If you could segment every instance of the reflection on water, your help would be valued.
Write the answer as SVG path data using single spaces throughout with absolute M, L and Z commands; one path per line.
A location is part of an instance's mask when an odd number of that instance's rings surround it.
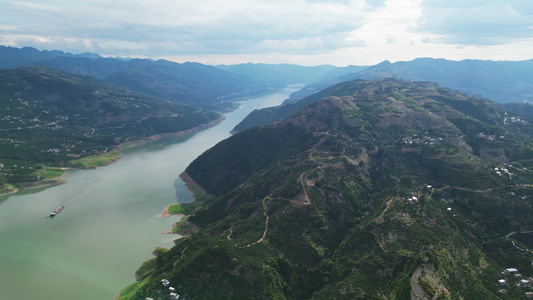
M 216 126 L 193 135 L 162 140 L 125 150 L 123 158 L 112 165 L 92 170 L 69 170 L 64 178 L 69 183 L 49 188 L 42 188 L 20 192 L 15 195 L 0 197 L 0 291 L 2 299 L 96 299 L 114 299 L 121 289 L 134 281 L 135 270 L 147 259 L 156 246 L 171 247 L 176 236 L 160 234 L 177 221 L 178 217 L 162 218 L 158 216 L 164 207 L 172 203 L 193 201 L 191 195 L 178 177 L 192 160 L 219 141 L 228 137 L 230 130 L 252 110 L 280 104 L 293 89 L 287 89 L 280 93 L 243 102 L 240 108 L 226 115 L 226 120 Z M 59 205 L 65 205 L 64 210 L 52 219 L 48 214 Z

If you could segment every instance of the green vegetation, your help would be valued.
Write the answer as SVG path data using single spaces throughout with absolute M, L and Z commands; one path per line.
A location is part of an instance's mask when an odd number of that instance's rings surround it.
M 197 158 L 185 171 L 211 196 L 193 206 L 177 206 L 175 210 L 190 215 L 176 226 L 180 229 L 195 227 L 170 250 L 157 256 L 143 272 L 150 275 L 122 294 L 121 299 L 162 298 L 161 278 L 167 278 L 185 299 L 410 299 L 412 294 L 417 299 L 502 299 L 498 282 L 504 268 L 517 267 L 524 276 L 533 276 L 532 253 L 516 247 L 530 245 L 530 235 L 517 233 L 505 238 L 509 233 L 528 231 L 533 227 L 533 196 L 531 162 L 527 157 L 532 139 L 528 123 L 512 124 L 505 122 L 506 112 L 488 102 L 443 89 L 434 84 L 389 79 L 370 81 L 354 81 L 338 85 L 323 94 L 323 99 L 304 107 L 296 114 L 276 124 L 248 129 L 218 144 Z M 527 289 L 519 288 L 514 281 L 506 286 L 508 299 L 519 299 Z
M 142 94 L 135 93 L 91 77 L 75 75 L 51 69 L 31 66 L 12 70 L 0 70 L 0 187 L 7 183 L 17 185 L 22 182 L 32 182 L 53 177 L 60 172 L 47 167 L 59 167 L 72 166 L 86 168 L 104 165 L 119 158 L 119 153 L 112 150 L 122 143 L 132 142 L 155 135 L 188 130 L 206 124 L 220 118 L 219 114 L 190 106 L 158 100 Z
M 107 152 L 101 154 L 88 156 L 80 159 L 76 159 L 69 162 L 73 167 L 85 169 L 90 168 L 94 168 L 100 166 L 104 166 L 109 164 L 119 159 L 122 154 L 118 151 L 115 150 Z
M 0 195 L 3 195 L 11 193 L 17 191 L 17 188 L 13 185 L 3 183 L 5 184 L 0 185 Z
M 192 214 L 193 211 L 202 206 L 203 201 L 196 201 L 191 203 L 177 204 L 170 206 L 168 210 L 169 214 L 181 214 L 188 215 Z
M 65 171 L 64 169 L 56 167 L 51 167 L 43 165 L 41 165 L 36 167 L 36 171 L 38 178 L 43 179 L 50 179 L 59 177 L 64 175 Z

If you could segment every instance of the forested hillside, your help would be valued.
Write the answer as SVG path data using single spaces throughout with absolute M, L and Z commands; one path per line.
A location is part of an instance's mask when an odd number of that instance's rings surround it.
M 144 264 L 137 273 L 140 281 L 123 290 L 120 299 L 166 299 L 168 292 L 160 280 L 167 279 L 182 299 L 520 299 L 532 288 L 520 286 L 519 278 L 501 272 L 506 268 L 517 268 L 525 280 L 533 275 L 532 254 L 524 249 L 531 247 L 533 180 L 532 126 L 528 121 L 489 102 L 443 88 L 433 83 L 388 79 L 366 81 L 352 81 L 333 86 L 320 100 L 305 107 L 294 115 L 274 125 L 249 129 L 237 134 L 201 155 L 186 170 L 187 176 L 204 189 L 196 189 L 198 202 L 178 207 L 189 216 L 176 225 L 176 230 L 188 236 L 176 240 L 176 246 Z

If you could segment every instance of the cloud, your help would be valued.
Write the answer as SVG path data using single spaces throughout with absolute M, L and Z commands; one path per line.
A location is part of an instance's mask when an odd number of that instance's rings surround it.
M 5 0 L 0 2 L 0 44 L 18 47 L 31 46 L 41 50 L 57 49 L 74 53 L 93 52 L 106 56 L 120 56 L 181 59 L 180 61 L 205 58 L 211 62 L 242 61 L 264 62 L 329 63 L 338 65 L 355 64 L 370 64 L 385 60 L 406 60 L 422 56 L 426 57 L 504 59 L 531 58 L 530 50 L 533 40 L 531 32 L 533 27 L 533 7 L 528 0 L 339 0 L 207 0 L 198 1 L 138 0 L 87 0 L 83 1 L 61 0 Z
M 423 0 L 421 7 L 422 16 L 417 21 L 417 25 L 411 29 L 416 32 L 441 36 L 440 42 L 444 43 L 470 45 L 497 45 L 531 37 L 533 32 L 533 7 L 530 0 L 489 1 L 474 0 L 470 1 L 458 0 Z
M 383 5 L 384 4 L 386 0 L 366 0 L 366 3 L 371 6 L 374 7 L 379 7 Z
M 344 42 L 349 33 L 362 25 L 362 8 L 365 2 L 344 0 L 340 1 L 299 0 L 295 1 L 273 0 L 254 1 L 250 0 L 232 0 L 224 1 L 206 0 L 201 2 L 193 1 L 135 0 L 127 1 L 123 0 L 107 1 L 98 0 L 80 1 L 51 0 L 46 5 L 30 1 L 10 1 L 5 10 L 0 6 L 0 19 L 7 15 L 7 11 L 16 16 L 18 20 L 16 24 L 30 37 L 40 36 L 60 44 L 66 38 L 79 40 L 78 44 L 82 48 L 87 40 L 98 48 L 110 50 L 123 47 L 135 50 L 143 50 L 144 54 L 172 51 L 176 54 L 195 52 L 204 53 L 243 53 L 253 51 L 273 51 L 274 45 L 290 51 L 312 50 L 306 46 L 324 50 L 333 50 L 348 43 Z M 111 41 L 115 41 L 123 46 L 113 46 Z M 9 23 L 5 25 L 16 26 Z

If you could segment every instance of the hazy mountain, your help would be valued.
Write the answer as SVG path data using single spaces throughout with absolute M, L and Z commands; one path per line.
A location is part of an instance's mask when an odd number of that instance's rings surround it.
M 234 101 L 250 96 L 269 91 L 270 87 L 265 83 L 231 73 L 212 66 L 189 62 L 181 64 L 163 60 L 154 61 L 146 60 L 131 60 L 129 64 L 129 68 L 123 71 L 115 73 L 106 79 L 106 81 L 120 84 L 133 90 L 151 95 L 158 98 L 210 109 L 225 110 L 232 109 Z
M 189 236 L 177 240 L 174 247 L 144 264 L 136 273 L 140 281 L 125 289 L 119 299 L 166 299 L 169 290 L 160 283 L 166 278 L 182 299 L 501 299 L 498 280 L 505 277 L 505 298 L 520 299 L 528 289 L 518 287 L 519 279 L 512 275 L 502 275 L 503 268 L 516 267 L 525 279 L 532 275 L 531 254 L 523 249 L 533 247 L 530 231 L 532 227 L 533 168 L 532 124 L 489 102 L 443 88 L 434 83 L 387 79 L 345 82 L 329 89 L 323 99 L 307 106 L 292 116 L 277 124 L 245 130 L 220 143 L 197 158 L 186 170 L 188 176 L 204 190 L 197 189 L 197 203 L 180 205 L 190 215 L 176 225 L 177 231 Z
M 127 60 L 115 58 L 103 58 L 99 56 L 90 54 L 73 55 L 59 51 L 39 51 L 33 48 L 19 48 L 3 47 L 0 51 L 1 58 L 0 67 L 12 68 L 24 65 L 39 65 L 79 75 L 89 75 L 110 82 L 120 84 L 133 91 L 141 92 L 154 97 L 162 99 L 208 109 L 224 111 L 232 109 L 234 104 L 232 103 L 245 97 L 261 94 L 284 85 L 272 86 L 271 83 L 243 76 L 214 67 L 196 63 L 176 63 L 164 60 L 135 59 Z
M 229 65 L 217 65 L 218 68 L 240 75 L 262 81 L 270 82 L 274 87 L 283 87 L 289 84 L 305 84 L 315 81 L 320 78 L 324 77 L 327 73 L 337 69 L 335 66 L 330 65 L 308 66 L 304 66 L 289 64 L 261 64 L 245 63 L 247 64 Z
M 285 103 L 295 103 L 302 99 L 306 99 L 304 103 L 294 106 L 264 109 L 253 113 L 234 128 L 236 132 L 252 126 L 265 124 L 279 121 L 288 116 L 309 103 L 307 96 L 311 95 L 337 83 L 357 79 L 396 78 L 419 81 L 430 81 L 438 83 L 444 87 L 502 103 L 531 101 L 533 97 L 533 60 L 523 61 L 489 61 L 475 60 L 451 61 L 442 59 L 420 58 L 412 61 L 392 63 L 386 61 L 374 66 L 366 68 L 360 72 L 344 75 L 332 80 L 315 82 L 306 86 L 299 91 L 293 93 Z
M 503 103 L 516 102 L 527 102 L 533 100 L 533 60 L 521 61 L 495 61 L 473 60 L 452 61 L 443 59 L 419 58 L 412 61 L 391 63 L 386 61 L 355 74 L 345 76 L 341 79 L 351 80 L 358 78 L 368 79 L 392 77 L 413 80 L 432 81 L 451 89 Z
M 46 50 L 40 51 L 34 48 L 28 47 L 19 48 L 2 46 L 0 44 L 0 68 L 7 68 L 9 69 L 34 64 L 38 61 L 52 59 L 60 57 L 66 57 L 89 58 L 93 59 L 96 58 L 101 58 L 101 56 L 92 53 L 74 54 L 66 52 L 54 50 L 55 51 L 48 51 Z
M 48 67 L 62 71 L 80 75 L 85 75 L 92 76 L 98 79 L 104 80 L 115 73 L 124 71 L 133 67 L 134 62 L 131 60 L 124 60 L 113 58 L 99 58 L 77 57 L 66 57 L 62 56 L 51 59 L 35 61 L 33 65 Z
M 313 82 L 306 85 L 302 89 L 291 94 L 289 98 L 283 104 L 295 102 L 307 96 L 318 92 L 328 87 L 343 81 L 348 81 L 342 79 L 342 77 L 350 74 L 357 73 L 369 67 L 366 66 L 355 66 L 352 65 L 344 67 L 338 67 L 330 71 L 319 78 Z
M 36 164 L 58 165 L 68 165 L 68 161 L 90 155 L 106 152 L 121 143 L 159 134 L 188 130 L 220 118 L 219 114 L 190 106 L 160 100 L 101 81 L 89 76 L 82 76 L 41 67 L 30 66 L 9 70 L 0 70 L 0 162 L 3 166 L 3 170 L 9 170 L 8 182 L 15 182 L 37 180 L 36 174 L 32 170 Z

